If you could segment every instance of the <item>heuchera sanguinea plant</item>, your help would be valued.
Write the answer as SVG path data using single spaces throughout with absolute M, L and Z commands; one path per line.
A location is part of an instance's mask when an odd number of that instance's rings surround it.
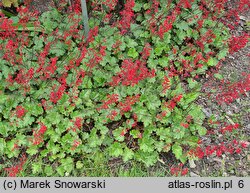
M 150 1 L 140 0 L 127 0 L 120 9 L 117 0 L 101 1 L 88 1 L 91 29 L 88 37 L 84 37 L 79 2 L 75 0 L 68 13 L 62 13 L 61 9 L 53 9 L 40 15 L 28 12 L 28 8 L 20 7 L 18 16 L 8 18 L 1 14 L 0 23 L 0 153 L 5 164 L 7 159 L 16 158 L 23 154 L 35 158 L 37 163 L 32 163 L 32 173 L 64 176 L 66 172 L 71 173 L 79 162 L 86 158 L 94 161 L 103 157 L 111 158 L 120 157 L 123 161 L 136 160 L 143 163 L 147 166 L 154 165 L 162 154 L 172 152 L 183 164 L 189 159 L 193 160 L 205 156 L 199 146 L 199 137 L 206 134 L 206 129 L 203 125 L 204 115 L 195 101 L 199 95 L 200 86 L 196 78 L 215 66 L 231 51 L 236 51 L 245 45 L 249 37 L 244 35 L 243 40 L 236 37 L 231 37 L 225 20 L 231 18 L 233 22 L 237 21 L 237 15 L 225 11 L 226 1 L 186 0 L 175 1 L 155 0 Z M 245 1 L 240 1 L 239 9 L 243 10 L 250 7 Z M 3 164 L 0 168 L 5 168 L 13 174 L 8 165 Z M 186 176 L 187 168 L 174 173 L 182 172 Z M 57 163 L 55 168 L 52 163 Z M 235 44 L 235 40 L 241 43 Z

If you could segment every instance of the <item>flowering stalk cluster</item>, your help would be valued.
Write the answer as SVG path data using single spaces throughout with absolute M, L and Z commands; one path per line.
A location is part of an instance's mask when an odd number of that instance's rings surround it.
M 25 154 L 23 154 L 19 161 L 20 162 L 16 165 L 8 168 L 3 169 L 8 172 L 8 176 L 11 177 L 16 177 L 18 174 L 19 173 L 23 170 L 23 166 L 26 162 L 27 158 Z
M 236 82 L 232 84 L 229 84 L 225 87 L 227 88 L 220 88 L 222 89 L 218 95 L 216 97 L 217 102 L 220 104 L 224 103 L 229 104 L 236 100 L 237 99 L 242 95 L 250 91 L 250 74 L 246 74 L 248 75 L 245 75 L 245 78 L 238 82 Z

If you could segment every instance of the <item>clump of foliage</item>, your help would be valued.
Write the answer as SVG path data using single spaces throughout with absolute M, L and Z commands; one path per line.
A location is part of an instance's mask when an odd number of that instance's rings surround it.
M 15 7 L 17 7 L 19 3 L 19 1 L 17 0 L 2 0 L 2 2 L 1 2 L 4 7 L 11 7 L 13 5 Z
M 85 166 L 81 163 L 85 159 L 90 159 L 97 164 L 104 158 L 122 157 L 123 161 L 136 160 L 143 163 L 147 166 L 154 165 L 163 153 L 172 152 L 178 160 L 184 163 L 188 160 L 193 160 L 203 156 L 199 146 L 199 137 L 206 134 L 206 128 L 202 125 L 205 118 L 200 106 L 194 103 L 200 93 L 200 85 L 196 79 L 201 75 L 205 74 L 207 70 L 217 65 L 229 52 L 230 37 L 228 27 L 222 22 L 225 15 L 224 2 L 212 4 L 204 0 L 159 1 L 127 0 L 120 12 L 115 11 L 118 0 L 105 1 L 91 2 L 94 8 L 91 13 L 90 23 L 91 29 L 88 37 L 84 37 L 78 3 L 71 5 L 77 12 L 64 14 L 55 8 L 38 16 L 30 12 L 26 7 L 20 7 L 18 16 L 10 18 L 0 17 L 0 141 L 1 169 L 9 166 L 7 160 L 20 157 L 23 153 L 28 156 L 36 158 L 36 162 L 31 164 L 33 174 L 59 175 L 63 176 Z

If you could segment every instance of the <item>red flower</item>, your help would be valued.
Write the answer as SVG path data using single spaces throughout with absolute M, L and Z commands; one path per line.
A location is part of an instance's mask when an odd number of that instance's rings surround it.
M 238 148 L 234 151 L 238 154 L 240 154 L 242 150 L 239 148 Z
M 146 63 L 137 60 L 134 62 L 133 63 L 132 59 L 125 59 L 122 64 L 122 70 L 117 75 L 112 78 L 112 82 L 110 82 L 111 87 L 112 86 L 117 86 L 121 81 L 122 85 L 127 86 L 131 85 L 132 86 L 136 84 L 138 84 L 138 82 L 147 78 L 153 77 L 155 74 L 154 75 L 154 70 L 149 71 L 147 67 L 146 68 Z
M 222 154 L 222 152 L 220 148 L 218 150 L 217 148 L 216 154 L 219 158 Z
M 238 141 L 234 139 L 233 142 L 234 145 L 238 145 Z
M 180 125 L 185 128 L 188 128 L 189 126 L 189 124 L 185 123 L 181 123 Z
M 191 8 L 191 4 L 190 4 L 189 0 L 184 0 L 183 4 L 184 2 L 184 8 L 189 9 Z M 192 1 L 193 1 L 194 0 L 192 0 Z
M 172 26 L 176 18 L 176 16 L 174 15 L 170 15 L 172 16 L 167 16 L 162 25 L 159 27 L 158 34 L 161 39 L 163 39 L 165 33 L 166 33 L 173 28 L 172 27 Z
M 171 167 L 170 171 L 173 176 L 178 176 L 179 172 L 180 172 L 180 168 L 178 167 Z
M 206 152 L 206 156 L 212 155 L 214 151 L 214 149 L 209 146 L 207 146 L 205 152 Z
M 80 141 L 74 140 L 73 144 L 73 148 L 74 146 L 75 148 L 79 146 L 81 143 Z
M 232 102 L 241 96 L 241 94 L 245 94 L 246 92 L 250 91 L 250 74 L 247 74 L 245 78 L 238 82 L 231 84 L 227 84 L 227 85 L 216 97 L 216 99 L 219 104 L 223 103 L 223 102 L 228 104 Z
M 99 29 L 99 28 L 100 27 L 96 26 L 92 29 L 90 29 L 88 36 L 88 42 L 92 42 L 94 40 L 95 36 L 97 36 Z
M 237 123 L 235 124 L 228 125 L 220 130 L 222 133 L 223 135 L 226 131 L 231 132 L 233 131 L 233 129 L 237 129 L 239 126 L 239 124 Z
M 19 118 L 23 117 L 27 111 L 26 109 L 25 109 L 21 106 L 17 106 L 16 109 L 16 116 Z
M 79 130 L 82 126 L 82 121 L 83 119 L 79 117 L 78 117 L 75 119 L 74 126 L 77 127 Z
M 184 176 L 188 173 L 188 168 L 184 168 L 181 172 L 181 175 Z
M 193 118 L 191 115 L 187 115 L 186 120 L 189 124 L 192 120 Z
M 107 96 L 108 100 L 102 102 L 104 103 L 100 106 L 102 107 L 97 108 L 98 111 L 102 109 L 107 109 L 110 107 L 108 106 L 114 103 L 118 102 L 119 98 L 119 95 L 117 94 L 111 94 L 113 95 L 109 95 Z
M 56 64 L 58 59 L 57 57 L 49 59 L 51 60 L 51 61 L 50 65 L 46 67 L 44 71 L 45 77 L 47 79 L 51 77 L 55 72 L 57 68 Z
M 24 163 L 25 165 L 26 159 L 27 161 L 26 155 L 23 155 L 21 159 L 20 157 L 20 163 L 15 166 L 14 166 L 7 168 L 3 169 L 8 172 L 8 176 L 11 177 L 16 177 L 17 174 L 21 171 L 22 171 L 23 167 Z
M 241 146 L 244 148 L 247 148 L 248 147 L 248 143 L 246 142 L 241 142 Z
M 51 92 L 50 97 L 50 101 L 56 104 L 58 100 L 60 100 L 66 88 L 65 85 L 62 84 L 59 88 L 58 91 L 54 92 Z
M 117 111 L 114 110 L 110 112 L 112 113 L 108 115 L 107 118 L 112 119 L 110 120 L 114 120 L 117 115 L 118 115 Z
M 167 104 L 166 102 L 166 106 L 171 110 L 173 110 L 175 108 L 176 104 L 177 103 L 172 100 L 170 100 Z
M 125 6 L 125 7 L 120 13 L 120 14 L 122 17 L 120 21 L 119 22 L 119 27 L 121 31 L 121 34 L 125 34 L 128 30 L 130 27 L 131 23 L 133 23 L 132 18 L 133 20 L 134 15 L 133 8 L 135 5 L 135 0 L 127 0 Z
M 181 93 L 180 95 L 177 96 L 172 99 L 176 102 L 180 102 L 180 101 L 182 98 L 183 97 Z
M 228 51 L 231 53 L 236 52 L 242 48 L 246 46 L 247 43 L 250 36 L 249 35 L 245 33 L 246 34 L 241 35 L 243 36 L 237 36 L 239 37 L 234 36 L 232 37 L 229 43 L 230 50 Z
M 138 94 L 139 95 L 131 96 L 127 96 L 125 102 L 120 102 L 118 105 L 118 106 L 120 110 L 120 114 L 122 115 L 126 112 L 130 111 L 132 107 L 131 106 L 135 104 L 135 103 L 139 101 L 140 95 Z
M 165 93 L 170 87 L 170 81 L 165 75 L 164 77 L 164 81 L 162 83 L 163 91 L 161 92 Z
M 121 134 L 120 135 L 120 136 L 124 136 L 126 134 L 126 130 L 122 130 Z
M 42 123 L 40 123 L 40 127 L 39 134 L 43 135 L 46 131 L 47 129 L 47 127 Z
M 150 44 L 148 43 L 146 43 L 143 50 L 141 54 L 141 58 L 144 60 L 148 59 L 148 58 L 150 55 L 150 53 L 152 49 Z

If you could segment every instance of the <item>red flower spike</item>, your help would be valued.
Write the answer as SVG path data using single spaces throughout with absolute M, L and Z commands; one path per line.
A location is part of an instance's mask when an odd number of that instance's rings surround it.
M 237 148 L 235 151 L 235 153 L 239 154 L 243 151 L 239 148 Z
M 74 126 L 79 129 L 82 127 L 82 123 L 83 119 L 79 117 L 78 117 L 75 119 Z
M 164 81 L 162 83 L 163 91 L 161 92 L 165 93 L 169 88 L 170 90 L 170 81 L 165 75 L 164 77 Z
M 21 158 L 20 159 L 19 165 L 18 163 L 16 166 L 14 166 L 7 168 L 3 169 L 8 172 L 8 176 L 11 177 L 16 177 L 19 172 L 20 174 L 20 171 L 22 171 L 24 163 L 25 165 L 26 159 L 27 161 L 26 155 L 23 154 Z
M 107 96 L 108 100 L 102 102 L 104 103 L 101 105 L 102 106 L 96 109 L 99 111 L 102 109 L 108 109 L 109 107 L 109 105 L 113 104 L 117 102 L 118 102 L 119 98 L 119 95 L 117 94 L 111 94 L 113 95 L 109 95 Z
M 16 109 L 16 116 L 19 118 L 23 117 L 27 111 L 26 109 L 25 109 L 21 106 L 17 106 Z
M 240 143 L 243 148 L 247 148 L 249 145 L 250 144 L 246 142 L 242 142 Z
M 125 102 L 120 102 L 118 105 L 119 110 L 120 108 L 120 114 L 122 115 L 126 112 L 130 111 L 132 108 L 131 106 L 135 104 L 135 103 L 139 101 L 140 95 L 138 94 L 139 95 L 131 96 L 126 97 L 126 98 Z
M 181 175 L 182 176 L 183 176 L 187 175 L 188 171 L 188 168 L 184 168 L 183 170 L 182 168 Z
M 40 127 L 39 134 L 43 135 L 46 131 L 47 129 L 47 127 L 42 123 L 40 123 Z

